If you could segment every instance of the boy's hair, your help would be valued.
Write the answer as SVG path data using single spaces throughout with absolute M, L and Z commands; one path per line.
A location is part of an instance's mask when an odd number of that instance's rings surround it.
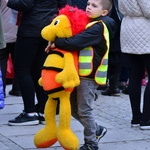
M 108 10 L 109 13 L 112 8 L 112 0 L 100 0 L 100 2 L 104 10 Z

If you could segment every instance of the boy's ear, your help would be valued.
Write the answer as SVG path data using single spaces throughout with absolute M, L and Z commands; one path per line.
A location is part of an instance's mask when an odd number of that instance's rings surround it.
M 109 11 L 108 13 L 108 10 L 103 10 L 103 12 L 101 16 L 105 16 L 108 15 Z

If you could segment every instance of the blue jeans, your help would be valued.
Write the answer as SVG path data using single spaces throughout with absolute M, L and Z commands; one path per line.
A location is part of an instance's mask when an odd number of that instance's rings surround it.
M 41 76 L 41 69 L 45 60 L 47 56 L 47 53 L 44 52 L 44 50 L 48 44 L 49 43 L 40 37 L 35 37 L 31 38 L 27 37 L 17 37 L 16 45 L 15 49 L 14 60 L 14 68 L 16 75 L 18 79 L 19 84 L 22 95 L 23 100 L 24 104 L 24 111 L 28 113 L 37 111 L 43 113 L 44 111 L 45 104 L 47 99 L 47 95 L 44 91 L 43 88 L 38 85 L 38 81 Z M 36 110 L 35 103 L 35 93 L 38 103 L 38 110 Z
M 80 78 L 80 85 L 72 92 L 71 97 L 71 98 L 72 116 L 75 118 L 83 125 L 84 129 L 84 137 L 85 143 L 93 144 L 93 145 L 97 146 L 98 144 L 97 139 L 96 141 L 96 136 L 97 124 L 95 121 L 93 111 L 93 104 L 96 97 L 95 95 L 96 91 L 98 85 L 96 84 L 94 80 Z

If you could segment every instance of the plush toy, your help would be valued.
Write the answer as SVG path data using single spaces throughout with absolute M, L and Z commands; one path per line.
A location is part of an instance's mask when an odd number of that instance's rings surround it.
M 51 50 L 45 62 L 42 70 L 41 77 L 39 80 L 39 84 L 44 88 L 48 95 L 48 99 L 46 104 L 44 113 L 45 117 L 45 123 L 46 121 L 45 127 L 36 133 L 34 137 L 34 142 L 37 148 L 46 148 L 51 146 L 58 141 L 63 148 L 67 150 L 77 150 L 79 145 L 78 139 L 72 131 L 70 127 L 71 115 L 70 99 L 70 95 L 74 87 L 78 86 L 80 82 L 78 74 L 78 51 L 70 52 L 58 49 L 54 49 L 56 50 Z M 85 12 L 77 8 L 67 5 L 60 10 L 58 16 L 53 19 L 52 23 L 44 28 L 41 33 L 43 38 L 49 41 L 54 41 L 56 37 L 69 37 L 73 35 L 77 34 L 84 30 L 89 21 L 89 20 Z M 59 110 L 59 120 L 57 125 L 55 117 L 56 117 L 56 111 L 57 105 L 58 99 L 60 103 Z

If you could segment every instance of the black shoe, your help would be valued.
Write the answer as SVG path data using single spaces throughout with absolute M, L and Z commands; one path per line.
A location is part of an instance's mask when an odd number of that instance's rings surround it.
M 98 130 L 96 132 L 96 137 L 98 141 L 99 142 L 102 137 L 106 134 L 107 130 L 105 127 L 99 125 L 98 128 Z
M 131 127 L 139 127 L 140 125 L 140 120 L 131 120 Z
M 11 126 L 15 125 L 14 126 L 29 125 L 35 125 L 39 124 L 39 117 L 37 115 L 31 116 L 30 116 L 26 113 L 24 112 L 22 113 L 17 117 L 15 119 L 11 120 L 8 121 L 8 125 L 13 125 Z
M 96 146 L 89 144 L 85 143 L 84 145 L 79 148 L 79 150 L 98 150 L 98 146 Z
M 21 96 L 21 92 L 20 91 L 16 91 L 13 90 L 9 91 L 9 95 L 17 96 Z
M 140 121 L 140 129 L 143 130 L 150 130 L 150 120 L 146 122 L 142 121 Z
M 38 113 L 39 119 L 39 123 L 45 125 L 45 119 L 44 114 L 40 113 Z
M 101 91 L 101 94 L 105 96 L 120 96 L 120 90 L 121 89 L 117 88 L 112 89 L 108 88 L 105 90 Z
M 129 93 L 129 87 L 127 86 L 122 90 L 122 94 L 123 93 L 128 95 Z

